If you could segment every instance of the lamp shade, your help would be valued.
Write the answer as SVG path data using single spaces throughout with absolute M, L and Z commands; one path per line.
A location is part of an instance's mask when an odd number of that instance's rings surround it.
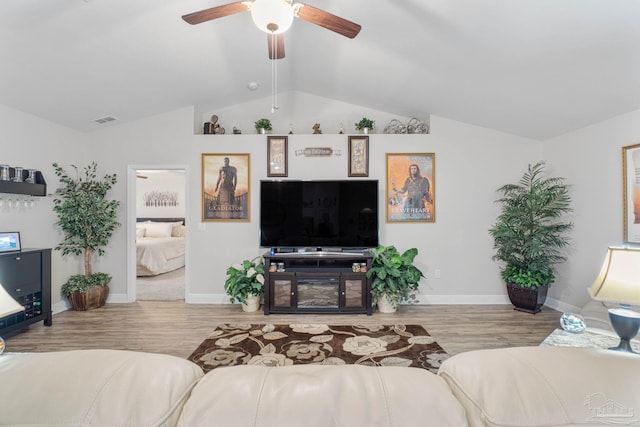
M 5 317 L 18 312 L 25 310 L 24 306 L 23 306 L 13 299 L 0 284 L 0 318 Z
M 640 248 L 621 248 L 609 247 L 602 267 L 594 282 L 588 290 L 591 297 L 595 300 L 635 305 L 640 304 Z
M 251 15 L 255 25 L 263 31 L 270 34 L 281 34 L 290 28 L 292 24 L 294 16 L 293 10 L 291 4 L 286 0 L 255 0 L 251 5 Z

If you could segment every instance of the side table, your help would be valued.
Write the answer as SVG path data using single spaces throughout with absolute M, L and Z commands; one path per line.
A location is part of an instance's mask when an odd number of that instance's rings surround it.
M 588 328 L 583 333 L 573 333 L 567 332 L 562 329 L 555 329 L 539 346 L 554 346 L 575 347 L 598 348 L 606 349 L 610 347 L 616 347 L 621 339 L 614 333 L 606 330 Z M 635 352 L 640 352 L 640 341 L 636 339 L 632 339 L 630 344 Z

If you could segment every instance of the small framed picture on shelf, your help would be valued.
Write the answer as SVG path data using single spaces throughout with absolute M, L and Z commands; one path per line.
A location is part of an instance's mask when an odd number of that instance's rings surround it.
M 348 176 L 351 177 L 369 177 L 369 136 L 348 136 L 348 151 L 349 155 Z
M 21 251 L 21 247 L 20 232 L 0 232 L 0 252 L 17 252 Z
M 267 176 L 272 177 L 288 177 L 288 136 L 267 136 Z

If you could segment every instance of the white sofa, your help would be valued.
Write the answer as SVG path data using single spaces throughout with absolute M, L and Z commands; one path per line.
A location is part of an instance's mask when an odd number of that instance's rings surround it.
M 47 353 L 6 353 L 0 357 L 0 426 L 111 426 L 208 426 L 240 427 L 249 426 L 352 426 L 584 426 L 625 422 L 629 425 L 640 425 L 640 357 L 606 350 L 552 347 L 520 347 L 504 349 L 473 351 L 454 356 L 444 362 L 438 375 L 419 368 L 387 367 L 299 365 L 274 368 L 243 366 L 214 369 L 205 376 L 195 364 L 172 356 L 113 350 L 82 350 Z

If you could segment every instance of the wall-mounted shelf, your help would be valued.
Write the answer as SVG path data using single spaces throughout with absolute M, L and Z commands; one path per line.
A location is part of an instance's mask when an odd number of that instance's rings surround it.
M 5 193 L 20 194 L 36 196 L 46 196 L 46 183 L 40 171 L 36 171 L 36 183 L 5 181 L 0 181 L 0 193 Z M 26 179 L 28 172 L 24 171 L 23 179 Z M 13 167 L 12 169 L 12 175 L 13 173 Z

